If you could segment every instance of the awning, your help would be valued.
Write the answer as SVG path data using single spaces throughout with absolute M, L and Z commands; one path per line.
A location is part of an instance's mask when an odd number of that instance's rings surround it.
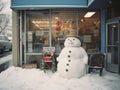
M 94 2 L 94 0 L 11 0 L 11 8 L 17 10 L 34 10 L 39 9 L 54 8 L 86 8 Z

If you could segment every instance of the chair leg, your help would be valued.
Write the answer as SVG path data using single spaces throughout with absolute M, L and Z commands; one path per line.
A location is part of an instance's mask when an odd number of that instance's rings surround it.
M 45 64 L 43 61 L 43 59 L 40 64 L 40 69 L 43 70 L 44 70 Z
M 55 72 L 56 70 L 56 65 L 54 60 L 53 59 L 52 66 L 52 72 Z
M 100 76 L 102 76 L 102 73 L 103 69 L 100 69 Z
M 89 74 L 91 72 L 91 68 L 89 68 L 88 71 Z

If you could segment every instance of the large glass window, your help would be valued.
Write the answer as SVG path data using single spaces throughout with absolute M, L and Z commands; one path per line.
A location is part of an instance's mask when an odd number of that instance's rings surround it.
M 27 62 L 30 62 L 30 57 L 36 57 L 36 61 L 37 59 L 39 61 L 41 57 L 39 56 L 43 53 L 42 52 L 43 47 L 47 47 L 51 46 L 55 47 L 55 53 L 59 55 L 60 52 L 64 46 L 64 42 L 66 37 L 70 30 L 75 30 L 80 37 L 79 39 L 80 39 L 82 43 L 82 47 L 84 47 L 87 51 L 96 50 L 100 50 L 100 12 L 98 11 L 92 16 L 88 18 L 85 18 L 84 15 L 88 12 L 87 10 L 71 9 L 52 9 L 52 10 L 26 11 L 26 21 L 24 30 L 25 32 L 23 43 L 25 41 L 24 47 L 25 51 L 26 54 L 25 59 Z
M 64 46 L 64 41 L 66 37 L 66 36 L 69 32 L 69 30 L 76 30 L 78 33 L 80 37 L 81 43 L 82 41 L 82 46 L 87 50 L 92 49 L 99 50 L 100 48 L 100 14 L 98 11 L 92 16 L 88 18 L 85 18 L 84 15 L 88 12 L 86 11 L 73 11 L 68 10 L 64 11 L 59 10 L 55 11 L 56 10 L 51 10 L 52 12 L 50 16 L 50 12 L 49 10 L 47 11 L 33 11 L 27 12 L 27 21 L 26 38 L 26 51 L 29 53 L 42 53 L 42 48 L 45 46 L 50 46 L 50 44 L 56 48 L 56 52 L 58 52 L 59 53 Z
M 55 48 L 56 46 L 56 53 L 59 53 L 64 46 L 64 43 L 66 36 L 69 32 L 69 30 L 76 30 L 77 32 L 76 18 L 76 14 L 72 12 L 66 12 L 62 11 L 64 12 L 52 12 L 52 39 L 53 43 L 52 44 Z
M 44 46 L 48 46 L 50 45 L 49 40 L 49 36 L 50 32 L 49 27 L 49 12 L 43 11 L 45 12 L 39 12 L 35 11 L 37 12 L 28 12 L 27 15 L 27 24 L 26 39 L 26 49 L 28 53 L 42 53 L 42 49 Z
M 94 14 L 92 16 L 88 17 L 83 17 L 87 14 L 85 13 L 91 13 L 87 11 L 83 11 L 78 15 L 79 17 L 78 26 L 78 30 L 81 42 L 82 42 L 82 47 L 84 47 L 88 52 L 92 52 L 95 51 L 95 52 L 100 50 L 100 15 L 99 11 L 94 11 Z

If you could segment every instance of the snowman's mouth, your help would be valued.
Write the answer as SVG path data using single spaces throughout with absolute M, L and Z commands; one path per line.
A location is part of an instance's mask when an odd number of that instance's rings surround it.
M 69 42 L 69 44 L 73 44 L 73 42 Z

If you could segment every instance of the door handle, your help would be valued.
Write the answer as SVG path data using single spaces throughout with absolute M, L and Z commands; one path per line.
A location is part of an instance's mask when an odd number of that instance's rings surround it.
M 119 45 L 117 45 L 107 45 L 107 47 L 115 47 Z
M 115 44 L 116 45 L 118 46 L 119 45 L 119 41 L 116 41 Z

